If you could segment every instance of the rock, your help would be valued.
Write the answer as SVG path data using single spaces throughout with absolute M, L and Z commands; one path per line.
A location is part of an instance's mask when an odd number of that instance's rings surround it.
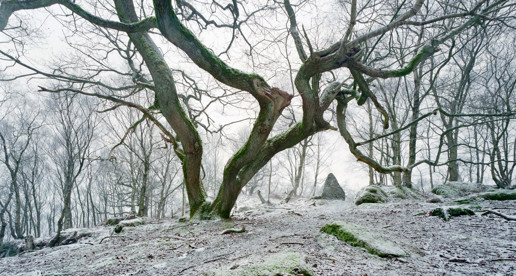
M 339 239 L 353 246 L 365 248 L 369 253 L 383 257 L 401 257 L 408 256 L 414 253 L 421 253 L 418 249 L 411 245 L 403 243 L 399 241 L 394 242 L 391 239 L 369 230 L 363 227 L 342 221 L 334 221 L 324 226 L 321 231 L 328 234 L 333 235 Z
M 384 192 L 380 186 L 376 185 L 370 185 L 372 186 L 367 186 L 360 190 L 356 197 L 355 202 L 356 206 L 364 203 L 383 203 L 388 201 L 388 197 L 387 193 Z
M 439 195 L 445 198 L 456 198 L 466 196 L 475 193 L 486 192 L 489 188 L 488 186 L 476 183 L 449 182 L 442 185 L 436 186 L 433 190 L 432 188 L 432 193 Z
M 474 215 L 475 213 L 471 209 L 459 207 L 440 207 L 435 209 L 430 212 L 430 215 L 434 216 L 438 216 L 442 218 L 443 220 L 448 221 L 452 217 L 457 216 L 470 215 Z
M 332 199 L 345 200 L 345 193 L 343 189 L 342 189 L 334 175 L 331 172 L 327 177 L 323 187 L 323 193 L 322 191 L 321 199 Z
M 314 275 L 311 270 L 305 262 L 301 254 L 294 252 L 285 252 L 271 255 L 266 259 L 264 261 L 254 265 L 245 266 L 241 267 L 238 263 L 228 267 L 216 270 L 207 275 L 220 276 L 229 276 L 231 275 L 238 276 L 279 275 L 301 275 L 310 276 Z M 255 261 L 254 257 L 251 261 Z

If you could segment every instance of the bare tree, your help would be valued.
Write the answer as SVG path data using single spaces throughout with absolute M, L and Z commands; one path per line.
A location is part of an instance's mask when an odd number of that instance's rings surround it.
M 20 111 L 20 113 L 16 112 L 18 116 L 16 119 L 16 125 L 10 124 L 5 120 L 0 127 L 0 141 L 1 153 L 0 162 L 3 163 L 8 172 L 9 178 L 9 195 L 6 201 L 2 205 L 2 223 L 4 223 L 3 218 L 3 214 L 8 211 L 7 209 L 11 201 L 11 197 L 14 196 L 14 225 L 11 225 L 11 235 L 15 238 L 20 239 L 24 237 L 24 230 L 22 209 L 26 203 L 23 189 L 23 166 L 30 164 L 29 159 L 31 144 L 35 136 L 35 132 L 40 126 L 37 121 L 38 114 L 34 114 L 27 116 Z
M 62 210 L 59 218 L 57 224 L 56 234 L 48 246 L 55 246 L 59 241 L 62 229 L 72 228 L 72 193 L 75 186 L 78 185 L 79 178 L 91 156 L 90 150 L 94 137 L 94 132 L 97 122 L 90 102 L 80 98 L 73 94 L 64 93 L 57 96 L 54 103 L 55 107 L 56 125 L 54 131 L 55 138 L 52 157 L 60 187 L 62 198 Z

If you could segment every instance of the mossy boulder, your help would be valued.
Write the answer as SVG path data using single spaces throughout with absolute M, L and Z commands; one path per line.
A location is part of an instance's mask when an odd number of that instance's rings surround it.
M 485 192 L 490 188 L 488 186 L 476 183 L 451 182 L 447 183 L 442 185 L 436 186 L 433 190 L 432 188 L 432 193 L 439 195 L 445 198 L 456 198 L 465 196 L 476 193 Z
M 333 235 L 340 240 L 345 242 L 352 246 L 365 248 L 369 253 L 383 257 L 401 257 L 410 255 L 413 253 L 421 253 L 414 246 L 398 241 L 394 241 L 390 238 L 375 232 L 373 232 L 366 228 L 353 224 L 342 221 L 334 221 L 324 226 L 321 231 L 328 234 Z
M 383 203 L 388 201 L 388 196 L 386 192 L 382 190 L 381 186 L 375 185 L 370 185 L 372 186 L 367 186 L 360 190 L 356 197 L 355 202 L 356 206 L 364 203 Z
M 438 207 L 440 208 L 436 208 L 430 212 L 430 215 L 435 216 L 441 217 L 444 221 L 449 221 L 451 217 L 469 215 L 475 215 L 474 211 L 468 208 L 458 207 Z
M 416 190 L 405 187 L 387 186 L 371 185 L 365 187 L 359 191 L 355 199 L 355 204 L 358 205 L 365 203 L 383 203 L 391 201 L 397 201 L 405 199 L 420 199 L 424 197 Z
M 299 275 L 312 276 L 314 274 L 305 262 L 301 254 L 294 252 L 284 252 L 271 255 L 266 259 L 259 262 L 260 263 L 243 267 L 238 269 L 224 268 L 213 271 L 207 275 L 220 276 L 251 276 L 274 275 Z

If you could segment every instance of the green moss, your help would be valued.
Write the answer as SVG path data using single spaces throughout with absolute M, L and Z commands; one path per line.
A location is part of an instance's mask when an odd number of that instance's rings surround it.
M 385 201 L 384 199 L 377 195 L 372 193 L 367 193 L 365 194 L 356 200 L 355 204 L 358 205 L 365 203 L 384 203 Z
M 110 226 L 114 226 L 118 224 L 122 219 L 118 218 L 109 218 L 108 220 L 107 218 L 106 225 Z
M 347 243 L 355 247 L 360 247 L 365 248 L 366 244 L 362 241 L 357 240 L 357 239 L 353 234 L 342 229 L 340 225 L 332 224 L 326 224 L 321 230 L 321 231 L 331 235 L 334 235 L 338 239 Z
M 437 208 L 433 210 L 430 213 L 431 216 L 437 216 L 442 218 L 443 220 L 448 221 L 449 219 L 446 212 L 443 208 Z
M 355 204 L 358 205 L 365 203 L 383 203 L 387 201 L 388 196 L 387 194 L 381 187 L 377 186 L 368 186 L 363 189 L 358 195 L 356 199 Z
M 441 199 L 437 197 L 433 198 L 432 198 L 427 202 L 432 203 L 442 203 L 442 199 Z
M 455 204 L 463 205 L 468 204 L 472 204 L 477 202 L 478 198 L 479 197 L 473 196 L 475 197 L 470 197 L 459 199 L 452 202 Z
M 213 203 L 209 201 L 206 201 L 198 207 L 196 212 L 192 215 L 191 216 L 192 219 L 207 220 L 215 219 L 216 218 L 216 214 L 214 214 L 213 205 Z
M 121 225 L 116 225 L 114 229 L 114 232 L 118 234 L 122 232 L 123 228 L 123 226 Z

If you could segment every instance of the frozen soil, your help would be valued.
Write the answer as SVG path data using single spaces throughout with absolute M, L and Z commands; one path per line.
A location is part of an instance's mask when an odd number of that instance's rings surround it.
M 431 210 L 448 203 L 427 203 L 423 201 L 403 201 L 395 203 L 353 205 L 350 201 L 317 201 L 301 199 L 285 205 L 263 206 L 254 199 L 247 199 L 240 203 L 232 220 L 196 221 L 181 223 L 174 220 L 147 220 L 145 225 L 124 228 L 123 233 L 111 235 L 113 227 L 96 227 L 87 231 L 94 231 L 93 237 L 81 239 L 79 243 L 55 248 L 47 248 L 13 257 L 0 259 L 0 275 L 205 275 L 218 268 L 236 268 L 259 263 L 272 254 L 286 252 L 299 252 L 316 275 L 514 275 L 516 271 L 516 223 L 491 214 L 484 215 L 479 211 L 473 216 L 454 217 L 447 221 L 428 215 Z M 335 220 L 341 220 L 374 230 L 394 239 L 410 243 L 421 250 L 422 255 L 415 254 L 401 258 L 384 258 L 369 254 L 365 249 L 351 246 L 319 231 L 324 225 Z M 516 201 L 483 201 L 478 204 L 483 209 L 495 210 L 513 217 L 516 213 Z M 221 234 L 225 229 L 245 227 L 246 231 L 242 233 Z

